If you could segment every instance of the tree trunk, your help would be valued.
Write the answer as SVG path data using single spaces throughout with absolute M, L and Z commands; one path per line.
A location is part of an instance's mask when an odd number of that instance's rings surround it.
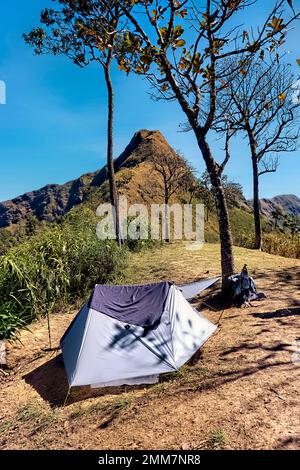
M 169 235 L 170 228 L 169 213 L 168 209 L 169 197 L 167 196 L 165 196 L 165 240 L 168 244 L 170 241 L 170 233 Z
M 260 203 L 259 192 L 259 176 L 258 163 L 258 159 L 256 151 L 256 144 L 255 140 L 253 136 L 250 131 L 249 135 L 251 154 L 252 160 L 253 182 L 253 209 L 255 229 L 255 249 L 262 250 L 262 238 L 261 217 Z
M 221 250 L 222 285 L 222 290 L 224 294 L 227 289 L 227 283 L 228 277 L 234 273 L 234 266 L 233 247 L 228 210 L 224 191 L 222 185 L 221 176 L 219 173 L 218 168 L 212 156 L 210 148 L 204 137 L 198 135 L 197 138 L 199 147 L 203 155 L 214 191 L 218 218 L 220 238 Z
M 172 74 L 170 65 L 167 60 L 166 56 L 162 55 L 161 60 L 168 80 L 183 111 L 186 115 L 196 137 L 199 148 L 201 152 L 207 168 L 215 194 L 220 234 L 221 254 L 222 282 L 222 293 L 224 294 L 227 290 L 229 276 L 234 273 L 234 267 L 233 248 L 228 211 L 225 197 L 220 176 L 219 168 L 213 157 L 209 146 L 206 140 L 206 133 L 210 130 L 201 128 L 195 115 L 195 111 L 189 106 L 182 93 Z M 214 82 L 214 78 L 210 79 Z
M 252 159 L 253 175 L 253 208 L 255 228 L 255 248 L 262 251 L 262 238 L 261 217 L 260 207 L 259 188 L 259 182 L 258 167 L 256 159 Z
M 233 247 L 230 224 L 228 211 L 224 191 L 222 186 L 220 177 L 215 178 L 215 175 L 211 175 L 212 180 L 216 179 L 216 183 L 213 185 L 215 192 L 216 203 L 218 216 L 219 230 L 220 234 L 221 250 L 222 281 L 222 288 L 223 292 L 226 290 L 228 277 L 234 273 L 234 266 Z
M 109 62 L 104 69 L 108 95 L 108 115 L 107 138 L 107 166 L 109 185 L 110 195 L 110 199 L 111 203 L 114 208 L 114 221 L 115 223 L 116 237 L 120 247 L 122 243 L 122 239 L 120 231 L 119 218 L 119 206 L 117 189 L 116 184 L 114 164 L 113 157 L 113 130 L 114 108 L 114 95 L 112 83 L 110 75 L 110 66 Z

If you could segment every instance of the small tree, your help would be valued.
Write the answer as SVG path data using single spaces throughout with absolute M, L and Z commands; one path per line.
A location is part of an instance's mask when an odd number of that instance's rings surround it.
M 245 198 L 243 194 L 242 186 L 238 183 L 229 180 L 227 175 L 222 175 L 222 184 L 227 204 L 229 208 L 238 206 L 242 200 L 246 203 Z M 204 172 L 201 176 L 199 182 L 198 198 L 202 200 L 205 204 L 208 210 L 211 211 L 215 208 L 215 204 L 214 189 L 211 183 L 208 173 Z
M 152 155 L 149 160 L 152 164 L 155 172 L 158 176 L 157 180 L 155 181 L 155 185 L 160 195 L 162 195 L 165 205 L 165 240 L 169 243 L 169 227 L 170 223 L 168 210 L 167 206 L 172 196 L 187 188 L 192 178 L 192 170 L 184 158 L 174 152 L 161 155 L 159 154 Z
M 110 200 L 115 210 L 115 222 L 116 234 L 119 244 L 121 244 L 121 236 L 119 228 L 119 214 L 117 190 L 115 178 L 113 155 L 114 91 L 111 76 L 111 68 L 119 43 L 119 29 L 122 29 L 122 20 L 124 16 L 121 10 L 113 0 L 106 0 L 104 9 L 98 0 L 52 0 L 58 4 L 58 9 L 44 9 L 41 13 L 41 22 L 43 26 L 32 29 L 28 34 L 24 34 L 25 41 L 34 48 L 35 54 L 51 54 L 55 55 L 62 54 L 66 56 L 79 66 L 84 67 L 93 62 L 99 63 L 103 70 L 107 89 L 108 103 L 107 130 L 107 166 L 110 194 Z
M 300 220 L 299 216 L 289 215 L 291 216 L 287 216 L 286 220 L 287 222 L 287 226 L 290 230 L 291 234 L 293 237 L 300 232 Z
M 128 72 L 132 70 L 147 77 L 155 91 L 156 99 L 177 100 L 196 138 L 198 146 L 207 168 L 216 199 L 221 247 L 221 259 L 223 283 L 223 292 L 227 284 L 227 277 L 234 272 L 234 264 L 231 233 L 227 206 L 222 181 L 222 174 L 229 158 L 227 151 L 222 163 L 216 160 L 209 142 L 209 133 L 219 112 L 218 96 L 233 76 L 229 77 L 225 62 L 231 57 L 245 54 L 245 58 L 239 63 L 236 73 L 244 69 L 243 60 L 247 60 L 260 52 L 265 47 L 276 47 L 283 40 L 287 27 L 298 15 L 294 14 L 284 21 L 286 0 L 280 0 L 273 5 L 262 24 L 251 37 L 249 32 L 236 26 L 239 19 L 235 18 L 242 9 L 244 13 L 248 7 L 256 2 L 252 0 L 204 0 L 199 6 L 195 1 L 182 0 L 115 0 L 126 16 L 129 22 L 119 60 L 120 67 Z
M 209 212 L 212 212 L 216 210 L 216 208 L 215 197 L 213 193 L 212 188 L 210 177 L 207 171 L 206 171 L 204 172 L 203 172 L 199 180 L 199 184 L 198 197 L 204 204 L 206 208 L 206 221 L 210 220 L 209 219 Z
M 25 224 L 25 232 L 26 236 L 31 236 L 35 234 L 38 227 L 38 219 L 31 213 L 27 216 Z
M 14 235 L 8 230 L 4 228 L 0 228 L 0 256 L 4 255 L 16 242 Z
M 274 209 L 271 214 L 274 221 L 274 227 L 277 231 L 281 222 L 281 225 L 284 217 L 284 213 L 282 208 L 278 205 L 277 204 L 274 208 Z
M 253 208 L 255 227 L 255 248 L 262 249 L 262 238 L 261 215 L 259 191 L 259 179 L 262 175 L 275 172 L 278 167 L 278 155 L 283 152 L 296 151 L 300 133 L 297 115 L 300 105 L 300 100 L 295 100 L 293 86 L 295 78 L 288 65 L 281 63 L 278 53 L 267 63 L 264 50 L 258 59 L 244 62 L 244 68 L 240 74 L 234 73 L 241 57 L 233 58 L 228 64 L 228 70 L 232 72 L 233 77 L 224 90 L 223 100 L 222 104 L 226 118 L 230 120 L 231 127 L 244 133 L 249 143 L 252 164 L 253 186 Z M 224 131 L 225 124 L 220 128 Z
M 242 187 L 240 184 L 233 181 L 228 180 L 228 178 L 225 174 L 225 181 L 223 182 L 224 186 L 225 195 L 227 202 L 228 206 L 231 208 L 235 207 L 239 207 L 241 203 L 247 204 L 244 196 Z

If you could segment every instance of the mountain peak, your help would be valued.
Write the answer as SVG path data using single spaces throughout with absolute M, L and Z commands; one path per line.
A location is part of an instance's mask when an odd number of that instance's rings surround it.
M 286 195 L 279 195 L 274 197 L 270 199 L 265 198 L 261 199 L 261 209 L 263 214 L 271 218 L 275 211 L 281 210 L 285 214 L 296 216 L 300 216 L 300 198 L 292 194 Z
M 137 165 L 149 159 L 154 154 L 161 154 L 173 152 L 173 150 L 170 146 L 165 138 L 159 130 L 152 130 L 141 129 L 135 133 L 126 148 L 114 162 L 116 173 L 122 168 L 129 168 Z M 96 174 L 91 186 L 100 186 L 104 181 L 106 177 L 106 166 Z
M 61 185 L 57 184 L 50 184 L 38 190 L 26 193 L 13 199 L 0 203 L 0 228 L 8 227 L 11 225 L 20 223 L 30 215 L 34 215 L 40 220 L 44 220 L 52 222 L 62 215 L 69 211 L 72 207 L 81 203 L 88 188 L 92 186 L 101 186 L 107 178 L 106 164 L 103 168 L 93 173 L 85 174 L 74 180 Z M 150 158 L 154 154 L 161 154 L 173 152 L 173 150 L 159 130 L 153 130 L 141 129 L 135 133 L 131 140 L 125 149 L 115 161 L 115 167 L 116 173 L 123 168 L 128 168 L 136 166 Z

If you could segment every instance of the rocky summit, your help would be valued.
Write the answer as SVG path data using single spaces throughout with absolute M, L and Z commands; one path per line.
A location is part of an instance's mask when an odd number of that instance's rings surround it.
M 23 221 L 31 214 L 41 220 L 52 222 L 69 211 L 73 207 L 81 203 L 91 187 L 96 186 L 101 186 L 107 178 L 107 170 L 105 166 L 97 171 L 85 174 L 74 180 L 61 185 L 57 184 L 50 184 L 40 189 L 26 193 L 11 200 L 0 203 L 0 228 L 8 227 Z M 162 154 L 168 152 L 173 152 L 173 150 L 161 133 L 157 130 L 152 131 L 146 130 L 141 130 L 136 132 L 130 142 L 122 153 L 115 161 L 115 169 L 117 173 L 123 169 L 135 167 L 144 162 L 153 154 Z

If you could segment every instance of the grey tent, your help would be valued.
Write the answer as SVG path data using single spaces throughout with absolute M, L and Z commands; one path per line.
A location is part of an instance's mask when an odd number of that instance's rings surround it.
M 169 282 L 161 282 L 156 284 L 123 286 L 96 285 L 89 302 L 84 305 L 67 330 L 61 340 L 62 353 L 69 386 L 89 385 L 93 387 L 101 387 L 125 384 L 150 383 L 157 382 L 160 374 L 175 371 L 191 357 L 213 333 L 217 327 L 197 312 L 184 297 L 191 298 L 196 287 L 185 290 L 185 286 L 177 287 Z M 217 279 L 197 283 L 197 293 L 215 283 Z

